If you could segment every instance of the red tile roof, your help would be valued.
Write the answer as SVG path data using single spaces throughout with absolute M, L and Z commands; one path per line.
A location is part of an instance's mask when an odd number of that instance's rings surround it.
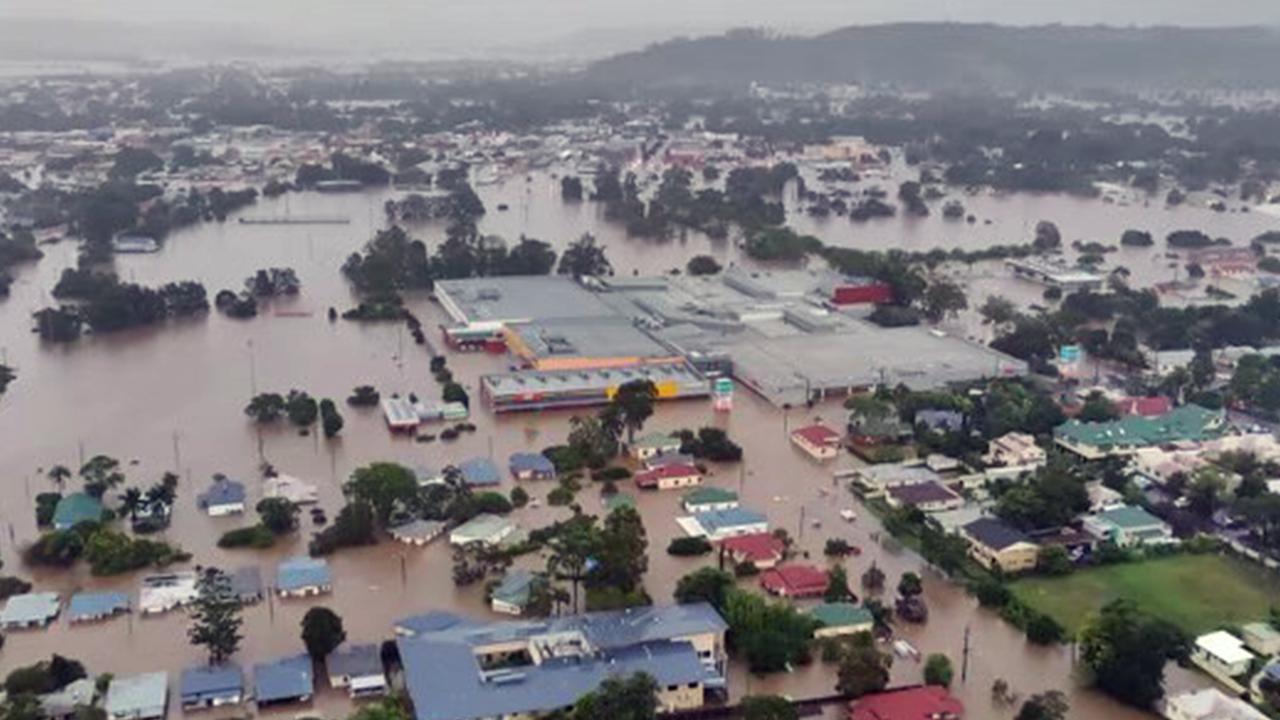
M 840 435 L 837 431 L 823 425 L 817 424 L 798 428 L 792 432 L 792 436 L 802 438 L 811 444 L 819 446 L 839 443 Z
M 684 464 L 674 464 L 659 467 L 636 474 L 633 478 L 638 486 L 644 488 L 657 487 L 660 480 L 670 478 L 683 478 L 693 476 L 700 476 L 700 472 L 696 466 Z
M 1113 408 L 1121 415 L 1136 415 L 1144 417 L 1152 417 L 1166 414 L 1174 408 L 1171 398 L 1160 396 L 1156 397 L 1125 397 L 1113 402 Z
M 849 720 L 962 720 L 964 716 L 964 705 L 943 688 L 934 685 L 866 695 L 850 704 Z
M 728 538 L 721 541 L 721 545 L 729 552 L 745 561 L 752 562 L 758 562 L 781 559 L 785 546 L 782 541 L 769 533 L 755 533 Z
M 794 564 L 781 566 L 765 571 L 761 576 L 761 585 L 769 592 L 790 597 L 810 597 L 824 594 L 828 584 L 827 573 L 814 566 Z

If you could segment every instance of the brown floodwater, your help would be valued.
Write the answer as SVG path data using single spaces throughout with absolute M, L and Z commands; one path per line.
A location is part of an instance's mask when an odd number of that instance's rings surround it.
M 85 457 L 104 452 L 123 460 L 130 483 L 144 487 L 175 468 L 183 479 L 172 526 L 164 536 L 194 553 L 196 562 L 228 568 L 259 564 L 268 583 L 280 558 L 305 551 L 309 526 L 292 542 L 268 552 L 219 550 L 216 537 L 247 519 L 205 517 L 194 501 L 216 471 L 244 479 L 254 501 L 261 495 L 260 461 L 320 485 L 321 505 L 333 515 L 341 504 L 341 483 L 353 468 L 379 459 L 438 466 L 486 454 L 502 464 L 509 453 L 563 441 L 570 413 L 552 412 L 495 417 L 479 406 L 472 418 L 480 430 L 451 442 L 418 443 L 388 434 L 378 413 L 348 409 L 341 402 L 355 385 L 374 384 L 383 392 L 437 394 L 425 354 L 398 324 L 329 323 L 325 310 L 350 306 L 352 297 L 337 268 L 382 222 L 383 193 L 266 199 L 246 214 L 312 213 L 350 216 L 347 226 L 209 224 L 175 233 L 158 254 L 117 258 L 121 277 L 147 284 L 190 278 L 203 280 L 211 295 L 264 267 L 293 266 L 304 284 L 301 296 L 288 302 L 289 317 L 267 311 L 252 321 L 234 321 L 218 315 L 56 346 L 42 345 L 30 331 L 30 312 L 50 303 L 48 291 L 76 254 L 71 242 L 51 247 L 42 263 L 19 272 L 11 298 L 0 303 L 0 352 L 20 375 L 0 402 L 0 551 L 8 571 L 31 576 L 38 588 L 62 592 L 107 588 L 135 592 L 139 575 L 94 579 L 85 570 L 36 572 L 20 567 L 19 548 L 36 536 L 32 499 L 51 487 L 42 472 L 56 462 L 74 467 Z M 905 570 L 922 571 L 922 560 L 908 552 L 878 546 L 871 538 L 878 526 L 865 510 L 851 525 L 837 515 L 857 501 L 832 483 L 831 468 L 814 465 L 789 446 L 786 428 L 821 416 L 838 425 L 842 412 L 835 403 L 784 413 L 741 391 L 732 414 L 717 415 L 706 402 L 662 405 L 647 428 L 667 430 L 713 424 L 725 427 L 746 449 L 745 470 L 717 467 L 708 482 L 741 490 L 744 504 L 767 513 L 774 526 L 787 528 L 817 563 L 827 537 L 845 536 L 866 550 L 846 564 L 854 579 L 874 560 L 893 581 Z M 970 634 L 970 674 L 955 689 L 977 718 L 1012 716 L 1013 709 L 992 706 L 989 688 L 1002 677 L 1021 695 L 1057 687 L 1070 693 L 1074 718 L 1108 720 L 1147 717 L 1076 686 L 1070 649 L 1030 647 L 1020 634 L 942 579 L 925 571 L 929 624 L 899 630 L 924 653 L 943 651 L 959 662 L 966 627 Z M 389 637 L 394 619 L 432 609 L 451 609 L 486 616 L 481 587 L 454 588 L 446 543 L 415 550 L 387 542 L 377 547 L 341 552 L 332 558 L 335 592 L 321 601 L 342 614 L 352 640 L 373 641 Z M 560 245 L 589 230 L 602 239 L 618 272 L 662 272 L 701 252 L 737 261 L 734 245 L 695 235 L 660 243 L 626 239 L 620 229 L 603 224 L 592 204 L 561 205 L 556 182 L 540 176 L 479 189 L 491 209 L 481 228 L 515 240 L 521 232 Z M 176 613 L 158 618 L 129 617 L 74 629 L 61 621 L 46 631 L 10 633 L 0 656 L 0 672 L 56 652 L 82 659 L 93 672 L 125 673 L 166 669 L 172 677 L 202 657 L 185 639 L 186 616 Z M 246 420 L 242 408 L 254 391 L 293 389 L 338 400 L 347 421 L 341 438 L 330 441 L 280 428 L 258 432 Z M 648 591 L 659 602 L 668 601 L 678 577 L 707 561 L 670 557 L 662 550 L 677 533 L 678 493 L 633 493 L 650 535 Z M 246 611 L 242 665 L 301 651 L 299 621 L 312 602 L 268 602 Z M 1000 224 L 1021 230 L 1024 217 L 1044 217 L 1055 207 L 1066 238 L 1085 237 L 1112 226 L 1115 207 L 1027 196 Z M 779 692 L 797 697 L 830 691 L 834 670 L 819 663 L 785 674 L 756 679 L 735 667 L 733 694 Z M 817 228 L 831 241 L 890 247 L 917 231 L 897 220 L 854 235 Z M 451 354 L 449 365 L 474 396 L 479 375 L 505 368 L 503 357 Z M 544 505 L 515 513 L 521 525 L 531 529 L 568 513 Z M 444 321 L 441 311 L 423 294 L 408 300 L 429 329 Z M 325 691 L 317 701 L 318 709 L 333 717 L 348 709 L 341 696 Z M 920 665 L 899 659 L 893 670 L 895 683 L 918 682 Z M 598 489 L 588 486 L 578 498 L 588 511 L 600 512 Z M 1171 668 L 1171 686 L 1196 686 L 1201 679 Z M 440 241 L 439 227 L 414 230 L 431 243 Z M 951 236 L 941 235 L 918 245 L 932 248 Z M 987 242 L 1013 242 L 992 232 Z M 529 487 L 538 498 L 551 487 Z

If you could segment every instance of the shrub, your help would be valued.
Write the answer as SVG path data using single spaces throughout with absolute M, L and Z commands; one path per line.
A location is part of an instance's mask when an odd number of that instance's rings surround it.
M 556 506 L 566 506 L 572 503 L 574 499 L 574 495 L 573 491 L 563 486 L 559 486 L 550 491 L 547 496 L 547 501 L 549 505 Z
M 62 494 L 55 492 L 47 492 L 38 494 L 35 500 L 36 506 L 36 521 L 38 527 L 46 527 L 52 524 L 54 515 L 58 504 L 62 498 Z
M 711 552 L 713 548 L 710 542 L 705 537 L 677 537 L 672 540 L 668 546 L 667 550 L 668 554 L 675 556 L 693 556 L 704 555 Z
M 511 491 L 510 498 L 511 505 L 516 508 L 524 507 L 529 501 L 529 496 L 526 490 L 521 487 L 516 487 Z
M 217 542 L 218 547 L 226 549 L 246 548 L 265 549 L 273 547 L 277 535 L 263 525 L 259 524 L 252 526 L 234 529 L 223 534 Z
M 616 481 L 625 480 L 632 477 L 632 472 L 628 469 L 624 467 L 608 467 L 600 470 L 592 471 L 591 476 L 592 480 L 597 482 Z
M 355 388 L 352 394 L 347 400 L 348 404 L 355 407 L 370 407 L 378 405 L 380 401 L 380 396 L 377 390 L 373 386 L 367 385 L 363 385 Z

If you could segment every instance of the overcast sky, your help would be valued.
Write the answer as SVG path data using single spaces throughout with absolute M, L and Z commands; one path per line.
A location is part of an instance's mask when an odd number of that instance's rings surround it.
M 634 29 L 638 36 L 714 31 L 743 26 L 764 26 L 807 33 L 849 25 L 913 20 L 984 21 L 1018 24 L 1059 23 L 1077 24 L 1280 25 L 1280 0 L 520 0 L 0 0 L 0 16 L 158 23 L 214 23 L 244 27 L 247 35 L 290 43 L 347 42 L 361 47 L 426 45 L 460 50 L 509 46 L 531 46 L 567 38 L 584 31 Z

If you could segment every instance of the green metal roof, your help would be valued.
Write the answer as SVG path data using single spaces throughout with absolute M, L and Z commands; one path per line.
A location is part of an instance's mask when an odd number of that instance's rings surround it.
M 1132 506 L 1125 506 L 1099 513 L 1099 517 L 1127 531 L 1132 531 L 1162 524 L 1161 520 L 1140 507 Z
M 604 502 L 606 508 L 610 511 L 616 510 L 621 507 L 628 507 L 635 508 L 635 503 L 634 498 L 624 493 L 616 493 L 607 497 Z
M 673 445 L 678 446 L 681 441 L 668 434 L 658 433 L 650 433 L 636 439 L 632 444 L 633 447 L 644 448 L 658 448 L 669 447 Z
M 1097 423 L 1084 423 L 1077 420 L 1068 421 L 1054 430 L 1056 437 L 1075 444 L 1101 447 L 1112 446 L 1149 446 L 1178 441 L 1195 441 L 1213 438 L 1221 435 L 1224 425 L 1222 413 L 1191 404 L 1174 409 L 1163 415 L 1151 418 L 1138 416 L 1129 416 L 1114 421 Z
M 730 502 L 738 500 L 738 494 L 730 490 L 714 487 L 702 487 L 693 490 L 685 494 L 682 499 L 682 502 L 687 505 L 695 505 Z
M 812 608 L 808 613 L 825 627 L 839 627 L 869 624 L 874 622 L 874 616 L 867 608 L 846 602 L 838 602 L 834 603 L 823 603 Z
M 104 510 L 100 501 L 85 493 L 75 493 L 61 499 L 56 506 L 53 521 L 55 528 L 62 529 L 67 529 L 83 522 L 97 522 L 101 520 Z

